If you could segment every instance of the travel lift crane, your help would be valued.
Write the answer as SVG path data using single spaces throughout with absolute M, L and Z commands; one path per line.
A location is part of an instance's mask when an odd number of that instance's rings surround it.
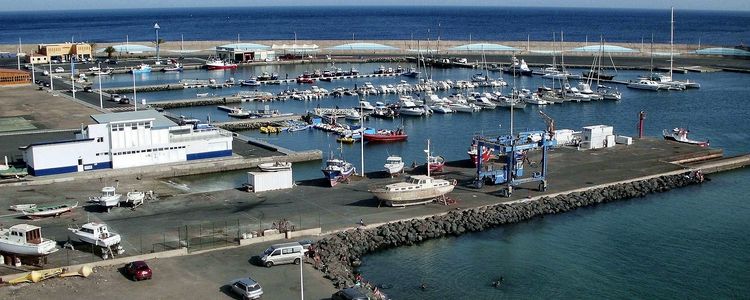
M 482 188 L 486 181 L 496 185 L 507 184 L 507 188 L 501 192 L 504 197 L 511 197 L 514 186 L 532 182 L 539 182 L 538 191 L 546 191 L 548 184 L 546 178 L 548 161 L 547 150 L 556 145 L 556 141 L 552 139 L 554 135 L 554 120 L 542 112 L 540 112 L 547 125 L 546 131 L 531 131 L 519 132 L 517 136 L 509 135 L 492 138 L 478 136 L 474 138 L 477 145 L 477 153 L 483 153 L 485 147 L 493 149 L 500 155 L 505 157 L 505 165 L 500 169 L 495 169 L 489 164 L 485 167 L 481 159 L 477 159 L 477 177 L 474 182 L 475 188 Z M 541 171 L 532 173 L 530 177 L 522 178 L 524 174 L 524 161 L 528 160 L 526 156 L 529 150 L 541 150 Z

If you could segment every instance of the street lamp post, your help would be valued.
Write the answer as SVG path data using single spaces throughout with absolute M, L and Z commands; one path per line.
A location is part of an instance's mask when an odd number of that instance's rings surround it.
M 160 59 L 159 52 L 160 48 L 159 37 L 159 32 L 160 26 L 157 24 L 159 23 L 155 23 L 154 27 L 156 34 L 156 57 L 158 63 Z
M 104 109 L 103 108 L 103 103 L 102 86 L 102 82 L 101 84 L 102 76 L 101 64 L 99 61 L 98 65 L 99 71 L 98 77 L 99 91 L 100 108 Z

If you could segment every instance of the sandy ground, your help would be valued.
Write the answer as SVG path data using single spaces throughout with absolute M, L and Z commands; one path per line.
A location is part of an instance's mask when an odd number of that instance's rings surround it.
M 29 85 L 27 86 L 5 87 L 0 88 L 0 117 L 11 117 L 20 116 L 28 120 L 39 129 L 63 129 L 80 128 L 81 124 L 90 124 L 93 122 L 89 115 L 100 113 L 97 111 L 59 96 L 54 96 L 46 91 L 42 91 L 38 90 L 36 85 Z

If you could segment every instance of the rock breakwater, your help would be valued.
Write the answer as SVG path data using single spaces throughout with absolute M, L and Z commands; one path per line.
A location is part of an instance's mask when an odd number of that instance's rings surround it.
M 357 280 L 355 270 L 361 263 L 360 258 L 368 253 L 406 245 L 413 245 L 429 239 L 460 235 L 469 232 L 476 232 L 506 224 L 517 223 L 537 216 L 567 212 L 582 207 L 615 201 L 643 197 L 652 193 L 666 192 L 673 189 L 703 182 L 703 175 L 689 172 L 684 174 L 663 176 L 650 179 L 618 184 L 600 188 L 525 201 L 518 201 L 449 212 L 444 214 L 390 223 L 369 229 L 360 228 L 332 234 L 316 242 L 315 247 L 320 262 L 315 266 L 338 288 L 350 286 Z

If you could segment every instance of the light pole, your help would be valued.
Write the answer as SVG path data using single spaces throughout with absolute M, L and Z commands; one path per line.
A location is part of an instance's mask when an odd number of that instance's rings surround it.
M 136 73 L 133 68 L 131 68 L 131 72 L 133 77 L 133 95 L 134 111 L 137 111 L 137 102 L 136 85 L 136 80 L 135 73 Z
M 155 23 L 153 28 L 155 29 L 156 35 L 156 47 L 157 65 L 160 59 L 159 54 L 160 47 L 159 38 L 159 32 L 160 26 L 157 24 L 159 23 Z
M 52 62 L 51 58 L 48 57 L 49 67 L 49 74 L 50 90 L 53 91 L 54 91 L 53 79 L 53 75 Z
M 100 108 L 104 109 L 103 108 L 103 100 L 101 80 L 103 75 L 102 74 L 101 65 L 100 61 L 98 64 L 99 72 L 98 78 L 99 84 L 99 92 L 100 104 Z
M 305 264 L 301 261 L 299 265 L 300 265 L 300 294 L 301 300 L 304 300 L 304 289 L 303 268 L 303 264 Z

